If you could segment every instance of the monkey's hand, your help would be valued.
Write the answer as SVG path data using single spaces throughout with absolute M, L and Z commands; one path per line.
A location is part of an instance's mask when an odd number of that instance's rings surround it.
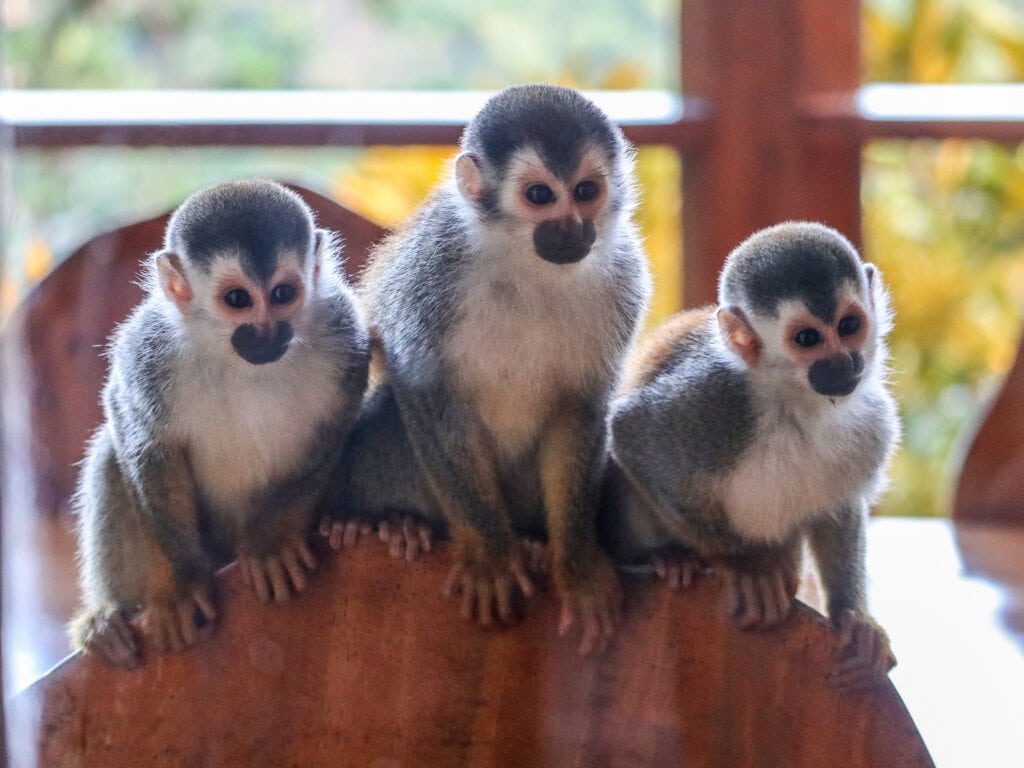
M 105 607 L 97 610 L 85 612 L 76 617 L 69 628 L 74 646 L 87 653 L 95 655 L 108 665 L 129 669 L 138 668 L 141 664 L 141 650 L 138 638 L 133 628 L 129 624 L 126 612 L 114 607 Z
M 378 530 L 379 538 L 388 545 L 391 556 L 396 559 L 403 559 L 409 562 L 415 561 L 421 552 L 426 553 L 431 551 L 433 543 L 433 528 L 427 523 L 421 521 L 409 514 L 401 515 L 396 514 L 380 522 Z
M 316 560 L 302 534 L 294 533 L 286 536 L 277 552 L 269 555 L 257 555 L 246 546 L 240 547 L 238 559 L 243 581 L 252 588 L 261 602 L 266 603 L 272 599 L 279 603 L 288 602 L 293 592 L 298 593 L 305 589 L 307 582 L 307 573 L 312 571 L 316 565 Z
M 171 651 L 180 652 L 194 645 L 209 634 L 217 614 L 213 604 L 210 582 L 203 582 L 182 588 L 175 594 L 158 594 L 151 596 L 141 615 L 139 625 L 142 632 L 159 652 Z
M 761 563 L 752 568 L 725 564 L 721 569 L 725 583 L 725 600 L 727 614 L 732 622 L 741 629 L 770 628 L 779 624 L 787 617 L 799 583 L 798 577 L 786 563 L 779 561 L 772 564 Z
M 321 519 L 318 529 L 319 534 L 328 541 L 329 546 L 334 550 L 338 550 L 344 545 L 347 549 L 356 545 L 361 538 L 366 538 L 372 533 L 373 527 L 368 521 L 357 519 L 337 519 L 331 516 L 325 516 Z
M 618 577 L 613 564 L 604 554 L 596 551 L 586 560 L 588 566 L 571 574 L 565 566 L 555 566 L 556 583 L 561 599 L 561 610 L 558 631 L 560 636 L 567 636 L 574 623 L 579 623 L 582 631 L 579 653 L 583 657 L 595 653 L 603 653 L 609 645 L 621 618 L 623 597 Z
M 461 615 L 467 619 L 475 619 L 483 626 L 490 626 L 495 615 L 506 624 L 513 624 L 518 617 L 513 605 L 517 588 L 527 598 L 536 591 L 519 548 L 514 546 L 511 555 L 503 558 L 489 557 L 462 547 L 446 579 L 443 589 L 444 596 L 451 599 L 461 594 Z
M 688 550 L 677 547 L 666 547 L 655 552 L 650 560 L 657 574 L 672 590 L 690 586 L 695 576 L 705 567 L 703 562 L 694 554 Z
M 841 612 L 835 622 L 839 631 L 838 661 L 829 678 L 835 687 L 843 691 L 867 689 L 881 684 L 886 678 L 888 673 L 897 663 L 890 646 L 887 634 L 871 617 L 851 610 Z

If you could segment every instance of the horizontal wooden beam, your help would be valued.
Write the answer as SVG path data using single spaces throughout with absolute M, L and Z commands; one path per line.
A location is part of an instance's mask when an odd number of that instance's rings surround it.
M 820 94 L 806 98 L 801 105 L 803 116 L 822 132 L 857 142 L 880 138 L 967 138 L 1006 142 L 1024 142 L 1024 84 L 976 85 L 927 85 L 880 83 L 863 86 L 854 93 Z
M 15 146 L 49 148 L 97 145 L 146 146 L 276 145 L 283 146 L 358 146 L 377 145 L 456 145 L 466 122 L 479 110 L 491 92 L 351 91 L 168 91 L 0 90 L 0 125 L 9 131 Z M 632 141 L 641 144 L 666 144 L 682 148 L 697 145 L 707 133 L 710 112 L 699 99 L 686 100 L 666 91 L 598 91 L 588 93 L 620 125 Z

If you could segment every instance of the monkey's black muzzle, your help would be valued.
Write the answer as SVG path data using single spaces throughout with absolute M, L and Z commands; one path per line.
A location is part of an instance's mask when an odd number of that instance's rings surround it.
M 533 238 L 535 249 L 538 255 L 547 261 L 557 264 L 566 264 L 578 262 L 587 255 L 596 239 L 596 229 L 591 219 L 583 219 L 580 223 L 568 218 L 559 220 L 555 219 L 544 221 L 535 227 Z
M 808 373 L 808 380 L 814 390 L 820 394 L 831 397 L 843 396 L 851 394 L 859 383 L 859 378 L 864 366 L 863 357 L 857 352 L 842 353 L 817 361 L 810 366 Z
M 264 328 L 250 324 L 245 324 L 238 327 L 233 334 L 231 340 L 232 345 L 237 354 L 251 364 L 260 365 L 271 363 L 277 361 L 285 354 L 293 337 L 293 331 L 290 323 L 286 321 L 279 321 L 270 333 Z

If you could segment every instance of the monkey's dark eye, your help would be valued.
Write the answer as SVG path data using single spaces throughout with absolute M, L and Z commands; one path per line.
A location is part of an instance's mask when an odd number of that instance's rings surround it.
M 542 184 L 534 184 L 525 189 L 525 197 L 532 204 L 540 206 L 549 204 L 555 200 L 555 195 L 553 191 L 549 186 Z
M 798 332 L 794 337 L 794 342 L 799 346 L 805 348 L 813 347 L 820 343 L 821 339 L 821 334 L 816 330 L 812 328 L 805 328 Z
M 859 317 L 851 315 L 841 319 L 837 327 L 838 332 L 840 336 L 848 336 L 857 332 L 861 326 L 861 321 Z
M 253 304 L 252 298 L 248 292 L 243 289 L 230 289 L 222 298 L 225 304 L 234 309 L 245 309 Z
M 270 295 L 270 301 L 274 304 L 286 304 L 292 301 L 295 297 L 297 293 L 295 286 L 289 283 L 281 283 L 273 288 Z
M 573 193 L 576 200 L 582 202 L 586 202 L 592 200 L 598 196 L 600 189 L 597 183 L 588 180 L 579 182 L 575 187 Z

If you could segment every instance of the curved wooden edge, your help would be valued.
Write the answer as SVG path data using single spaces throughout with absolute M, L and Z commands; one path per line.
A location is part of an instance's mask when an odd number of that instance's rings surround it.
M 953 518 L 959 521 L 978 520 L 1024 523 L 1024 333 L 1022 335 L 1015 362 L 996 396 L 975 425 L 957 477 L 953 506 Z
M 512 628 L 485 631 L 458 618 L 458 606 L 444 602 L 439 592 L 450 561 L 446 545 L 412 565 L 392 560 L 377 542 L 366 542 L 340 555 L 328 554 L 304 595 L 285 605 L 260 605 L 231 567 L 218 577 L 221 615 L 210 639 L 190 652 L 150 657 L 139 671 L 110 670 L 90 657 L 70 659 L 12 701 L 13 732 L 38 734 L 40 765 L 110 766 L 250 765 L 511 766 L 669 765 L 706 766 L 932 766 L 932 762 L 900 698 L 890 684 L 865 693 L 838 694 L 826 682 L 837 640 L 825 621 L 809 609 L 797 609 L 777 631 L 748 633 L 731 628 L 719 614 L 719 583 L 708 577 L 681 593 L 635 577 L 626 577 L 627 608 L 621 630 L 610 650 L 599 658 L 580 658 L 574 640 L 557 637 L 558 606 L 551 592 L 534 597 L 524 621 Z
M 52 514 L 64 511 L 71 496 L 86 441 L 101 419 L 99 395 L 108 365 L 101 353 L 113 331 L 144 295 L 137 282 L 144 258 L 161 247 L 170 212 L 93 237 L 74 252 L 37 286 L 15 312 L 7 331 L 26 360 L 26 386 L 31 415 L 31 459 L 34 472 L 35 508 Z M 352 281 L 360 274 L 371 248 L 387 231 L 317 192 L 289 184 L 313 209 L 318 225 L 338 232 L 343 239 L 346 271 Z

